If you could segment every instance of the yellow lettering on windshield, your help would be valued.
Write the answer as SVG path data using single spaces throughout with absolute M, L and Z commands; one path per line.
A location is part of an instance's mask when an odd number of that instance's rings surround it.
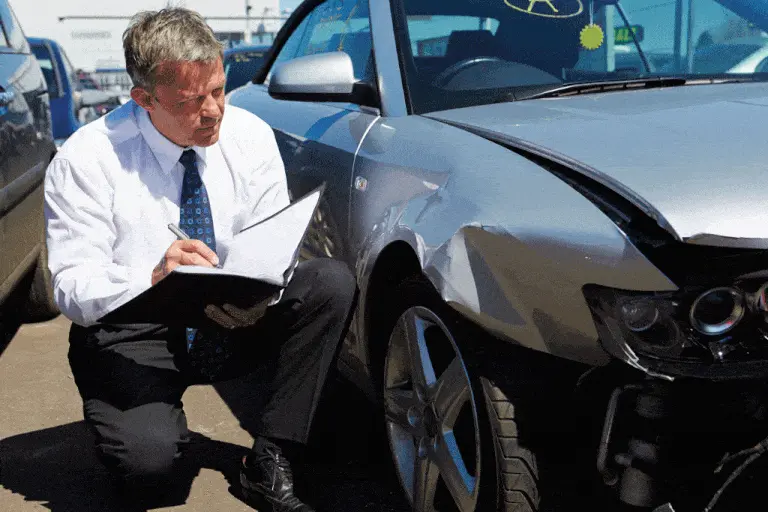
M 583 12 L 584 8 L 582 0 L 503 0 L 505 5 L 511 8 L 528 15 L 537 16 L 548 18 L 568 18 L 576 16 Z
M 549 6 L 554 13 L 558 13 L 559 11 L 554 6 L 551 1 L 552 0 L 530 0 L 530 2 L 527 11 L 530 13 L 534 12 L 533 11 L 533 7 L 538 3 L 544 3 Z

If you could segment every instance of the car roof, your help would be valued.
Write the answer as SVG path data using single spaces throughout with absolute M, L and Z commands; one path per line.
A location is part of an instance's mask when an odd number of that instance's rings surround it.
M 41 46 L 47 44 L 54 46 L 59 46 L 54 40 L 48 38 L 32 37 L 26 37 L 30 45 L 34 45 Z
M 270 49 L 272 45 L 242 45 L 226 49 L 224 53 L 225 57 L 237 53 L 242 53 L 250 51 L 266 51 Z

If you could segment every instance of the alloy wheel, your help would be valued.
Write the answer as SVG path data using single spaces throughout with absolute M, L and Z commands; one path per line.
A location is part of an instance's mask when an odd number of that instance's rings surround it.
M 444 324 L 431 310 L 421 307 L 414 307 L 405 311 L 397 321 L 390 338 L 385 367 L 384 394 L 387 433 L 398 476 L 416 512 L 436 512 L 435 500 L 438 489 L 447 490 L 449 508 L 464 512 L 474 512 L 478 502 L 480 471 L 480 439 L 476 406 L 468 373 L 455 341 Z

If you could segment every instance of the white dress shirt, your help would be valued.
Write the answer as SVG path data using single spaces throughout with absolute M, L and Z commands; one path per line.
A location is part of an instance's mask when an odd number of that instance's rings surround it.
M 96 324 L 100 317 L 136 296 L 151 286 L 152 271 L 175 238 L 166 225 L 180 221 L 180 199 L 184 169 L 179 159 L 184 149 L 164 137 L 153 125 L 146 111 L 132 100 L 111 113 L 81 128 L 68 139 L 48 167 L 44 185 L 49 270 L 52 274 L 55 301 L 64 315 L 75 323 L 86 326 Z M 210 200 L 217 247 L 221 247 L 248 223 L 265 217 L 290 204 L 284 168 L 272 129 L 258 117 L 236 106 L 226 105 L 218 143 L 208 147 L 193 147 L 198 157 L 198 167 Z

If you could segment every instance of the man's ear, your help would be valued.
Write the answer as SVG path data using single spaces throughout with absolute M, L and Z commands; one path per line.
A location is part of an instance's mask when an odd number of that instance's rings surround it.
M 140 106 L 146 110 L 150 112 L 155 109 L 152 100 L 152 96 L 149 92 L 142 88 L 137 86 L 132 88 L 130 92 L 131 98 Z

